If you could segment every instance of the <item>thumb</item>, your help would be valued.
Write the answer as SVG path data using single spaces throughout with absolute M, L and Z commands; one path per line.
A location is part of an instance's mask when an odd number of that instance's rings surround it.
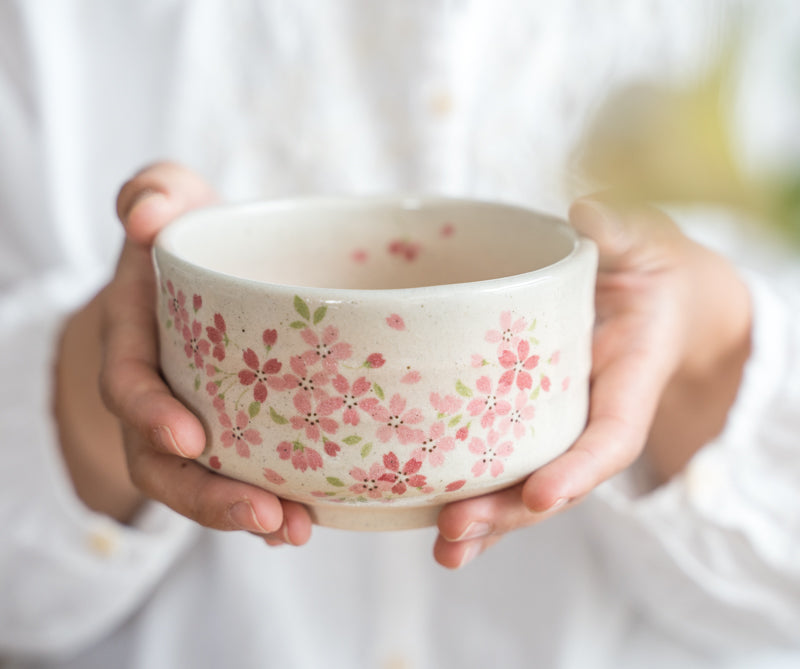
M 169 222 L 186 211 L 213 203 L 217 200 L 217 195 L 211 186 L 195 172 L 176 163 L 160 162 L 145 168 L 136 174 L 122 186 L 117 197 L 116 207 L 118 216 L 125 228 L 127 237 L 133 242 L 146 245 L 151 244 L 157 233 Z

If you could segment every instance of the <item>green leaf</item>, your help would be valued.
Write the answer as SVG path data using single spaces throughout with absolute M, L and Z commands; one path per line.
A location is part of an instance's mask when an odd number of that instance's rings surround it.
M 195 378 L 194 383 L 194 388 L 196 392 L 200 387 L 201 383 L 200 377 L 198 374 Z
M 370 453 L 373 447 L 373 443 L 369 442 L 363 446 L 361 450 L 361 455 L 362 459 L 367 457 Z
M 378 398 L 384 401 L 385 397 L 383 390 L 378 384 L 373 382 L 373 389 Z
M 327 477 L 326 476 L 326 481 L 331 485 L 338 487 L 345 487 L 346 484 L 339 479 L 339 478 L 331 476 Z
M 170 319 L 169 318 L 166 322 L 165 326 L 168 330 L 169 329 L 173 327 L 173 321 Z
M 529 328 L 528 327 L 528 331 L 533 331 L 535 328 L 537 323 L 537 319 L 533 319 L 533 320 Z
M 460 395 L 464 397 L 469 398 L 473 396 L 473 391 L 464 384 L 459 380 L 457 379 L 455 389 L 456 387 L 456 392 Z
M 261 406 L 260 402 L 254 400 L 248 407 L 248 413 L 251 419 L 255 418 L 258 414 L 260 412 Z
M 540 342 L 539 341 L 537 338 L 533 337 L 529 337 L 528 340 L 529 342 L 535 346 L 538 346 Z
M 448 424 L 449 427 L 454 427 L 460 422 L 462 418 L 462 414 L 459 414 L 451 419 Z
M 323 305 L 316 309 L 313 316 L 313 322 L 316 326 L 325 316 L 327 311 L 327 306 Z
M 345 444 L 350 445 L 354 445 L 359 443 L 362 439 L 360 436 L 356 435 L 353 435 L 346 437 L 342 440 Z
M 531 401 L 532 400 L 536 400 L 538 398 L 540 391 L 540 386 L 537 386 L 533 391 L 530 396 Z
M 287 424 L 288 420 L 284 417 L 275 411 L 273 407 L 270 407 L 270 416 L 272 420 L 276 423 L 280 425 Z
M 303 318 L 308 321 L 310 318 L 310 313 L 308 305 L 298 296 L 294 296 L 294 307 L 298 314 Z
M 303 329 L 307 327 L 306 323 L 302 321 L 295 321 L 290 324 L 290 328 L 297 329 Z

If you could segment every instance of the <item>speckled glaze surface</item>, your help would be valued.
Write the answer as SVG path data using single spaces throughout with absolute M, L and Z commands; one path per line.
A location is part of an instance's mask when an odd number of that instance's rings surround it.
M 200 462 L 221 474 L 246 481 L 307 505 L 318 524 L 348 529 L 389 530 L 431 525 L 443 503 L 507 487 L 566 450 L 581 432 L 587 416 L 596 250 L 563 222 L 516 207 L 464 200 L 410 197 L 314 199 L 220 207 L 191 212 L 163 230 L 153 249 L 159 288 L 158 310 L 162 369 L 172 389 L 203 421 L 209 442 Z

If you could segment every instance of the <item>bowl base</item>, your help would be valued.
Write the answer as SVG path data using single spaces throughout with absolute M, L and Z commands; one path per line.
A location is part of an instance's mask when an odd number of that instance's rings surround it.
M 443 505 L 423 506 L 419 507 L 387 506 L 383 508 L 367 507 L 345 504 L 335 505 L 317 505 L 308 507 L 313 522 L 319 526 L 354 531 L 392 531 L 417 529 L 436 525 L 439 512 Z

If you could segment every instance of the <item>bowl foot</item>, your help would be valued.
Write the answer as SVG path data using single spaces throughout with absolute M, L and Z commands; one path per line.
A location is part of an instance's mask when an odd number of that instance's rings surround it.
M 346 504 L 339 504 L 333 505 L 328 504 L 308 507 L 314 523 L 321 526 L 354 531 L 391 531 L 415 529 L 429 527 L 435 525 L 442 505 L 418 507 L 388 506 L 382 508 L 368 507 Z

